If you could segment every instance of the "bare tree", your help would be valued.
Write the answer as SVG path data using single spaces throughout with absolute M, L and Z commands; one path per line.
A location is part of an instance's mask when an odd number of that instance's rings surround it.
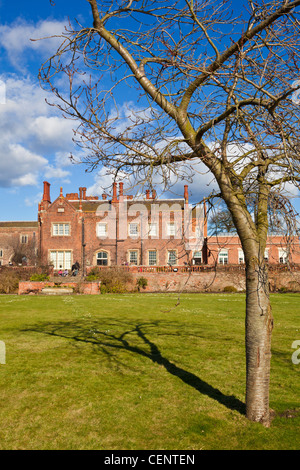
M 234 17 L 228 1 L 194 0 L 155 1 L 151 0 L 122 0 L 106 1 L 88 0 L 94 23 L 87 26 L 75 22 L 65 30 L 59 50 L 41 67 L 40 76 L 43 86 L 50 88 L 59 99 L 55 102 L 65 115 L 80 122 L 75 132 L 75 139 L 85 152 L 84 160 L 92 169 L 101 164 L 116 172 L 133 174 L 138 182 L 147 182 L 158 173 L 166 185 L 172 173 L 180 178 L 193 176 L 193 170 L 200 160 L 218 182 L 219 194 L 229 210 L 245 254 L 247 295 L 246 300 L 246 414 L 249 419 L 269 425 L 269 391 L 271 344 L 273 321 L 268 288 L 268 272 L 264 257 L 268 228 L 268 204 L 280 204 L 290 186 L 299 184 L 299 108 L 297 96 L 299 87 L 299 0 L 246 1 L 239 17 Z M 255 218 L 248 202 L 250 194 L 256 201 Z M 68 80 L 68 90 L 63 87 L 62 73 Z

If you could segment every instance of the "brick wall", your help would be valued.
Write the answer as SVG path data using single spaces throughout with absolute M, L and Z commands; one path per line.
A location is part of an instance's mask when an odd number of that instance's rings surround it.
M 100 294 L 100 282 L 80 282 L 82 283 L 74 282 L 68 282 L 64 283 L 59 283 L 60 287 L 70 287 L 74 289 L 74 292 L 77 292 L 81 294 L 98 295 Z M 31 293 L 36 294 L 41 293 L 42 289 L 46 287 L 55 287 L 55 282 L 47 281 L 43 282 L 33 281 L 19 281 L 19 288 L 18 295 L 29 294 Z
M 145 290 L 141 288 L 141 292 L 222 292 L 226 286 L 233 286 L 240 292 L 244 291 L 246 287 L 245 280 L 245 273 L 243 269 L 230 270 L 232 271 L 212 270 L 210 272 L 174 273 L 133 273 L 135 283 L 138 278 L 143 277 L 147 279 L 148 284 Z M 275 292 L 283 288 L 297 292 L 300 292 L 300 271 L 285 272 L 273 270 L 269 274 L 269 284 L 271 292 Z

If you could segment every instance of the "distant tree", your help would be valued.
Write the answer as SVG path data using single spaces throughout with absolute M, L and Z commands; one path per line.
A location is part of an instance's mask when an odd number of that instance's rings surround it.
M 11 260 L 14 264 L 21 264 L 36 265 L 38 259 L 36 241 L 35 237 L 29 240 L 28 239 L 27 243 L 22 243 L 19 238 L 11 240 L 10 247 L 12 251 L 12 255 Z
M 202 162 L 212 174 L 219 187 L 219 195 L 226 203 L 243 247 L 246 269 L 246 414 L 249 419 L 269 425 L 269 382 L 273 320 L 269 297 L 268 269 L 264 257 L 268 231 L 268 208 L 270 202 L 284 199 L 286 184 L 299 185 L 299 65 L 300 37 L 299 0 L 248 1 L 239 18 L 235 17 L 228 1 L 157 0 L 86 0 L 91 8 L 92 22 L 84 27 L 77 22 L 63 34 L 60 48 L 41 68 L 40 77 L 43 84 L 55 94 L 57 106 L 66 116 L 80 121 L 74 138 L 85 151 L 84 161 L 93 169 L 102 164 L 117 173 L 121 171 L 131 174 L 140 182 L 150 181 L 156 171 L 167 186 L 172 173 L 184 179 L 183 169 L 189 168 L 192 174 L 196 163 Z M 255 218 L 247 201 L 250 193 L 256 202 Z M 65 78 L 69 82 L 68 91 L 64 90 Z

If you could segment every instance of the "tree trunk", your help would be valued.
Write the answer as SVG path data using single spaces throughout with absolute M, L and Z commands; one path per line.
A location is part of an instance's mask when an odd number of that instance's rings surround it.
M 246 371 L 246 417 L 253 421 L 259 422 L 268 427 L 270 423 L 269 399 L 270 364 L 271 356 L 271 336 L 273 325 L 273 320 L 269 298 L 268 273 L 267 267 L 263 261 L 260 263 L 252 258 L 252 262 L 247 263 L 246 268 Z
M 249 420 L 260 422 L 266 426 L 270 426 L 269 395 L 271 353 L 271 337 L 273 325 L 273 319 L 269 297 L 268 270 L 264 262 L 261 263 L 252 261 L 252 263 L 247 263 L 246 270 L 246 345 L 246 370 L 247 374 L 246 383 L 246 415 Z

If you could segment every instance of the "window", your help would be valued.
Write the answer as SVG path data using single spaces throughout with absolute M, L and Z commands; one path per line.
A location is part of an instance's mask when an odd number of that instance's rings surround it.
M 137 265 L 138 263 L 138 251 L 129 251 L 129 263 L 133 265 Z
M 157 236 L 157 223 L 150 223 L 149 226 L 149 236 Z
M 175 250 L 171 250 L 169 251 L 168 252 L 168 264 L 171 265 L 176 265 L 177 261 L 177 257 L 176 252 Z
M 238 263 L 240 264 L 244 264 L 245 262 L 244 253 L 242 249 L 239 249 L 238 252 Z
M 139 231 L 139 227 L 138 223 L 130 223 L 129 226 L 129 235 L 132 236 L 138 236 Z
M 267 263 L 269 260 L 269 249 L 265 249 L 264 255 L 264 259 Z
M 0 258 L 4 257 L 3 256 L 3 251 L 4 250 L 0 249 Z
M 62 250 L 60 251 L 50 251 L 50 260 L 53 265 L 55 270 L 60 269 L 71 269 L 71 251 L 68 251 Z
M 196 265 L 200 265 L 202 262 L 202 251 L 195 251 L 194 254 L 194 264 Z
M 28 242 L 28 235 L 21 235 L 20 239 L 21 237 L 21 243 L 23 244 L 27 244 Z
M 97 236 L 100 237 L 107 237 L 107 224 L 105 223 L 98 223 L 97 226 Z
M 100 266 L 107 266 L 108 264 L 108 253 L 103 251 L 97 253 L 97 265 Z
M 222 265 L 228 264 L 228 250 L 223 249 L 219 252 L 219 256 L 218 259 L 219 264 L 224 264 Z
M 282 249 L 280 250 L 279 251 L 279 263 L 282 264 L 286 264 L 288 260 L 288 255 L 286 250 Z
M 170 236 L 175 236 L 176 234 L 176 227 L 174 223 L 168 223 L 167 226 L 167 235 Z
M 52 224 L 52 235 L 55 236 L 69 236 L 70 234 L 70 224 L 68 223 L 56 223 Z
M 148 264 L 151 266 L 153 266 L 157 264 L 157 252 L 154 250 L 150 250 L 148 253 Z

